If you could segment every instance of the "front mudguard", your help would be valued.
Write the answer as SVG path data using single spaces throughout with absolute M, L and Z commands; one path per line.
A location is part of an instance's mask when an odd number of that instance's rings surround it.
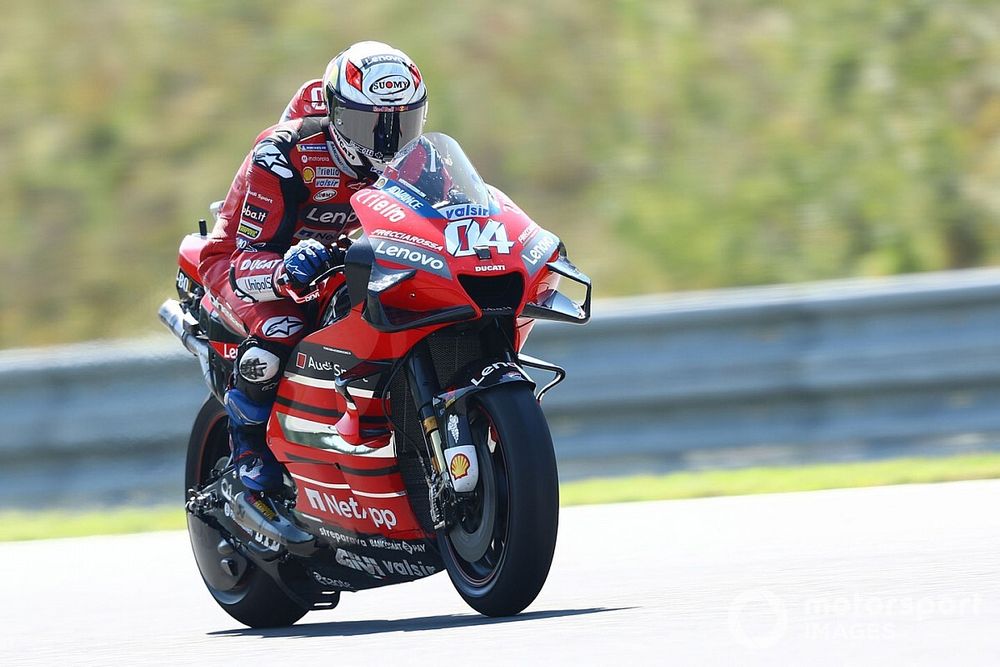
M 451 490 L 460 497 L 475 491 L 479 480 L 479 457 L 489 452 L 478 451 L 472 435 L 469 417 L 469 400 L 475 396 L 505 384 L 524 383 L 534 389 L 535 384 L 523 369 L 516 362 L 505 360 L 484 361 L 480 360 L 460 371 L 455 385 L 434 397 L 432 401 L 432 410 L 443 437 L 441 453 L 443 457 Z M 445 495 L 452 500 L 441 504 L 452 505 L 457 498 Z
M 458 375 L 459 380 L 450 389 L 446 390 L 434 398 L 434 407 L 440 420 L 448 413 L 463 415 L 467 413 L 468 400 L 476 394 L 500 385 L 516 382 L 527 383 L 534 389 L 536 384 L 517 362 L 505 360 L 486 362 L 478 361 L 465 368 Z

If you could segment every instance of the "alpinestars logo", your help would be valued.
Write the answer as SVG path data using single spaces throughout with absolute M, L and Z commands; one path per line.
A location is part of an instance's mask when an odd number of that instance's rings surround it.
M 240 469 L 240 476 L 255 480 L 261 473 L 263 468 L 263 462 L 259 459 L 255 459 L 256 464 L 252 468 L 244 463 Z
M 298 318 L 287 316 L 273 317 L 265 321 L 262 327 L 262 332 L 265 337 L 272 338 L 287 338 L 296 333 L 304 327 L 304 322 Z
M 255 148 L 253 160 L 254 164 L 258 165 L 274 174 L 280 178 L 291 178 L 293 174 L 288 161 L 278 148 L 273 143 L 262 143 Z

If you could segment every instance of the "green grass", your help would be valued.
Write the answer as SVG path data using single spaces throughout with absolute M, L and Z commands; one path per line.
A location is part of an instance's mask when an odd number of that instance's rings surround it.
M 571 505 L 720 496 L 819 490 L 826 489 L 1000 478 L 1000 454 L 976 454 L 939 458 L 903 458 L 868 462 L 823 464 L 787 467 L 763 467 L 732 470 L 719 470 L 587 480 L 563 484 L 561 488 L 562 505 Z
M 16 511 L 0 511 L 0 541 L 12 541 L 132 533 L 179 529 L 186 527 L 183 507 L 164 506 L 148 508 L 129 507 L 104 510 L 70 511 L 42 511 L 38 512 Z
M 1000 478 L 1000 453 L 953 456 L 942 458 L 905 458 L 871 462 L 839 463 L 789 467 L 766 467 L 731 470 L 702 471 L 587 480 L 562 484 L 561 497 L 563 506 L 604 503 L 818 490 L 824 489 Z M 185 526 L 183 509 L 177 507 L 154 507 L 79 512 L 59 511 L 31 512 L 0 512 L 0 541 L 11 541 L 180 529 Z

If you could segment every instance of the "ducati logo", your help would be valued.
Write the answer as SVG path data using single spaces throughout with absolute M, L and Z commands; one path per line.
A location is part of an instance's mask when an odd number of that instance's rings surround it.
M 477 246 L 493 248 L 498 254 L 509 254 L 514 243 L 509 241 L 507 235 L 505 227 L 498 221 L 489 219 L 482 228 L 476 220 L 467 219 L 453 222 L 448 225 L 445 230 L 446 245 L 448 252 L 457 257 L 473 255 Z

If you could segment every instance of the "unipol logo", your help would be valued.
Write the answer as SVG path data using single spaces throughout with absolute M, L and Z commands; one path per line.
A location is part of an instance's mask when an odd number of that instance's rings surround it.
M 489 219 L 482 228 L 477 221 L 468 219 L 453 222 L 448 225 L 445 230 L 446 245 L 448 252 L 457 257 L 467 256 L 475 253 L 475 247 L 487 247 L 495 249 L 498 254 L 509 254 L 510 250 L 514 243 L 509 241 L 507 235 L 505 227 L 498 221 Z

